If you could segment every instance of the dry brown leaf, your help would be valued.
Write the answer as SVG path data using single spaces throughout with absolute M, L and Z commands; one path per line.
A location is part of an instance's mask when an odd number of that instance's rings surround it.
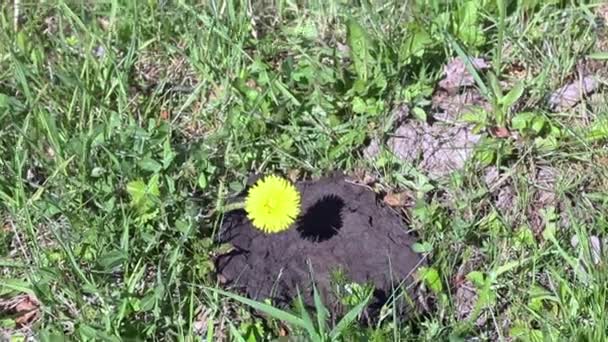
M 455 300 L 457 316 L 459 320 L 464 320 L 468 319 L 473 312 L 478 299 L 478 295 L 477 290 L 473 283 L 469 280 L 465 280 L 456 284 L 456 289 Z
M 608 167 L 608 157 L 606 156 L 596 156 L 598 155 L 594 156 L 594 163 L 599 166 L 606 167 Z
M 525 79 L 527 75 L 527 70 L 522 64 L 516 63 L 511 63 L 507 68 L 505 72 L 509 78 L 512 78 L 520 81 Z
M 217 100 L 224 96 L 225 91 L 223 86 L 221 85 L 215 85 L 208 91 L 207 95 L 206 102 L 212 102 Z
M 453 279 L 453 287 L 456 291 L 455 292 L 456 313 L 459 320 L 467 320 L 471 318 L 479 299 L 478 290 L 472 282 L 466 278 L 467 274 L 475 270 L 478 270 L 485 260 L 484 257 L 478 249 L 472 249 L 472 255 L 459 266 L 456 274 Z M 481 312 L 474 323 L 479 327 L 486 323 L 488 316 L 486 312 Z
M 367 159 L 372 159 L 376 157 L 380 154 L 381 149 L 380 144 L 380 140 L 377 138 L 375 138 L 370 141 L 369 145 L 364 148 L 363 152 L 363 156 Z
M 439 91 L 434 94 L 432 98 L 432 108 L 438 111 L 433 114 L 433 118 L 439 120 L 449 122 L 458 121 L 462 115 L 481 109 L 488 111 L 492 110 L 491 106 L 487 100 L 475 89 L 468 89 L 456 94 L 451 94 L 447 91 Z
M 366 173 L 362 181 L 363 183 L 364 184 L 369 185 L 373 185 L 378 180 L 375 177 L 371 175 Z
M 549 101 L 550 108 L 554 111 L 563 111 L 573 107 L 583 99 L 583 97 L 591 93 L 597 89 L 599 85 L 597 81 L 592 76 L 586 76 L 579 80 L 576 80 L 562 87 L 553 93 L 551 95 Z
M 473 77 L 468 71 L 466 65 L 461 58 L 454 58 L 445 66 L 443 71 L 444 79 L 439 82 L 440 87 L 447 90 L 455 90 L 461 87 L 471 86 L 475 84 L 475 81 Z M 479 71 L 487 69 L 490 67 L 486 62 L 486 61 L 480 58 L 471 58 L 470 61 L 474 68 Z
M 109 18 L 104 16 L 105 17 L 102 17 L 98 18 L 98 23 L 100 26 L 104 31 L 108 31 L 110 29 L 111 25 L 110 19 Z
M 261 89 L 258 85 L 256 81 L 254 79 L 250 79 L 245 82 L 245 84 L 246 86 L 252 89 L 259 91 L 261 91 Z
M 372 175 L 364 168 L 356 168 L 350 176 L 352 176 L 350 178 L 356 183 L 370 186 L 374 184 L 376 182 L 376 178 Z
M 597 7 L 596 12 L 596 14 L 606 21 L 607 23 L 608 21 L 608 3 L 605 3 Z
M 35 321 L 38 316 L 39 312 L 36 310 L 29 310 L 31 311 L 24 312 L 19 315 L 15 320 L 16 325 L 21 327 L 25 326 L 30 325 L 31 322 Z
M 524 82 L 536 76 L 540 71 L 533 65 L 526 65 L 516 62 L 514 62 L 507 65 L 504 70 L 499 83 L 505 94 L 519 82 Z
M 504 127 L 494 127 L 490 128 L 490 133 L 494 136 L 498 138 L 509 138 L 511 135 L 511 133 L 508 129 Z
M 195 332 L 199 334 L 204 334 L 207 330 L 208 329 L 209 317 L 210 310 L 208 308 L 202 307 L 198 309 L 199 312 L 196 317 L 193 323 L 193 327 Z
M 19 301 L 15 307 L 15 311 L 19 313 L 32 311 L 38 308 L 39 304 L 37 300 L 31 296 L 25 296 L 23 300 Z
M 35 296 L 27 294 L 28 295 L 19 295 L 10 299 L 0 300 L 0 316 L 5 315 L 10 315 L 15 317 L 15 322 L 19 328 L 31 325 L 40 318 L 40 303 Z
M 392 207 L 405 207 L 412 203 L 411 202 L 412 198 L 410 194 L 406 192 L 399 192 L 397 193 L 391 192 L 387 194 L 386 194 L 383 199 L 384 203 Z
M 282 324 L 280 325 L 279 326 L 279 336 L 284 337 L 290 336 L 289 335 L 289 333 L 286 327 Z
M 163 110 L 160 112 L 160 116 L 161 120 L 166 121 L 168 121 L 170 117 L 169 111 L 165 110 Z
M 588 237 L 589 242 L 589 246 L 594 265 L 598 265 L 602 260 L 602 244 L 600 238 L 594 235 Z M 580 241 L 578 235 L 573 235 L 570 241 L 572 247 L 575 248 L 579 245 Z
M 295 182 L 299 180 L 300 174 L 300 170 L 298 169 L 289 169 L 287 173 L 287 177 L 290 181 Z
M 534 177 L 534 181 L 536 188 L 533 194 L 532 199 L 528 207 L 528 215 L 530 227 L 536 236 L 541 236 L 547 223 L 543 211 L 550 207 L 554 207 L 557 208 L 557 196 L 555 192 L 555 187 L 558 175 L 558 171 L 551 167 L 542 167 L 537 170 Z

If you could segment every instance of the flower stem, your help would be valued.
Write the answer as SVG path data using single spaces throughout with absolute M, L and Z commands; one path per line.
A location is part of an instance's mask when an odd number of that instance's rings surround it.
M 225 213 L 231 211 L 245 208 L 245 202 L 234 202 L 236 203 L 231 203 L 223 205 L 220 211 Z

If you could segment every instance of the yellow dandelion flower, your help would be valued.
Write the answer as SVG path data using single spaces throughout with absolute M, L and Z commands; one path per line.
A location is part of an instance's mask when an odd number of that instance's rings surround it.
M 255 227 L 267 233 L 276 233 L 287 229 L 295 220 L 300 212 L 300 195 L 295 186 L 290 183 L 286 180 L 277 176 L 270 175 L 259 181 L 250 189 L 245 202 L 245 209 L 249 218 Z

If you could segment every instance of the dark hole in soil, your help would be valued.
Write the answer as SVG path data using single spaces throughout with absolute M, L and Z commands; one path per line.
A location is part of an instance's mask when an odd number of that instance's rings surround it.
M 375 317 L 380 316 L 380 312 L 383 306 L 388 302 L 388 298 L 387 294 L 384 290 L 380 289 L 374 289 L 373 294 L 373 298 L 368 308 L 368 316 L 371 316 Z M 372 318 L 368 317 L 368 320 Z
M 342 216 L 342 209 L 344 206 L 344 201 L 339 197 L 335 195 L 328 195 L 323 197 L 306 210 L 303 216 L 298 221 L 296 228 L 302 238 L 313 241 L 320 242 L 325 241 L 336 235 L 342 227 L 343 223 Z

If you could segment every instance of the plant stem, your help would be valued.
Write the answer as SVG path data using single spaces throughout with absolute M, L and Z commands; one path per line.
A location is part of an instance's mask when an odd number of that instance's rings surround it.
M 236 203 L 231 203 L 223 205 L 220 211 L 225 213 L 231 211 L 245 208 L 245 202 L 234 202 Z
M 506 9 L 506 5 L 504 0 L 497 0 L 498 9 L 499 13 L 498 32 L 498 40 L 496 48 L 497 49 L 494 62 L 494 71 L 496 75 L 500 75 L 500 70 L 502 62 L 502 52 L 504 40 L 505 26 Z

